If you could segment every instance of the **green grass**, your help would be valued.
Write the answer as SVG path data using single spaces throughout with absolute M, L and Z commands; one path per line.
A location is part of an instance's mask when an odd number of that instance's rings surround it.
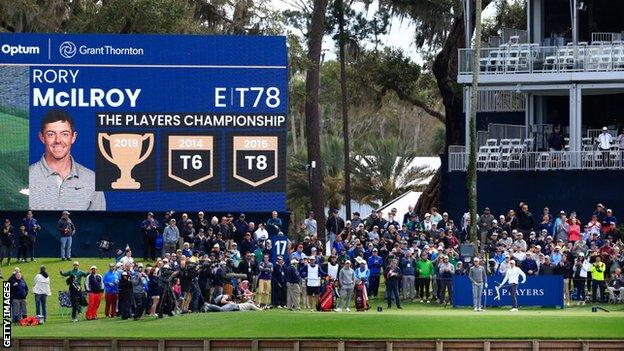
M 69 317 L 60 318 L 57 291 L 65 289 L 64 279 L 57 274 L 60 268 L 69 269 L 72 263 L 55 259 L 41 259 L 37 262 L 19 264 L 30 286 L 40 264 L 45 264 L 51 274 L 53 295 L 48 300 L 48 321 L 45 325 L 36 327 L 13 327 L 13 337 L 22 338 L 34 337 L 55 338 L 222 338 L 282 338 L 287 339 L 316 338 L 364 339 L 487 338 L 522 339 L 526 338 L 585 339 L 624 338 L 624 305 L 605 306 L 611 313 L 592 313 L 590 306 L 575 306 L 564 310 L 535 308 L 522 310 L 514 315 L 504 309 L 491 309 L 478 315 L 467 309 L 445 308 L 437 305 L 405 304 L 403 310 L 386 310 L 384 301 L 372 300 L 372 310 L 366 312 L 334 313 L 276 310 L 256 312 L 214 313 L 194 314 L 156 319 L 150 316 L 140 321 L 109 319 L 104 318 L 94 321 L 71 322 Z M 103 269 L 109 261 L 97 259 L 79 259 L 82 269 L 94 264 Z M 34 314 L 34 297 L 29 293 L 28 302 L 29 316 Z M 13 268 L 3 266 L 4 277 L 8 277 Z M 374 310 L 379 305 L 385 308 L 381 314 Z
M 18 116 L 0 112 L 0 165 L 0 195 L 0 207 L 4 210 L 23 210 L 28 208 L 28 197 L 18 192 L 22 189 L 28 188 L 28 179 L 29 121 L 22 116 Z

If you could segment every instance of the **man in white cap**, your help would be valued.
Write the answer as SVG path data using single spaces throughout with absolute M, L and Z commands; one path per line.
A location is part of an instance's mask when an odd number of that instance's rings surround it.
M 512 307 L 511 312 L 518 312 L 517 292 L 517 288 L 518 284 L 523 284 L 526 280 L 526 276 L 524 272 L 519 268 L 515 264 L 515 260 L 509 260 L 510 267 L 507 271 L 503 280 L 497 288 L 498 289 L 504 286 L 505 283 L 509 283 L 509 291 L 511 296 L 512 302 Z M 519 281 L 519 277 L 522 277 L 522 282 Z
M 468 276 L 472 284 L 473 301 L 474 311 L 477 312 L 483 312 L 482 300 L 483 292 L 484 285 L 487 289 L 487 276 L 484 268 L 481 264 L 480 258 L 474 257 L 474 265 L 470 268 Z
M 86 313 L 86 319 L 88 320 L 97 319 L 97 312 L 99 308 L 102 296 L 104 289 L 104 283 L 103 279 L 101 275 L 97 273 L 97 266 L 91 266 L 89 274 L 86 278 L 85 287 L 88 294 L 88 305 Z
M 298 270 L 298 265 L 299 261 L 294 257 L 290 262 L 291 264 L 286 268 L 285 277 L 287 288 L 287 302 L 286 307 L 290 310 L 300 310 L 301 278 L 300 274 Z
M 596 142 L 600 151 L 602 151 L 602 159 L 604 167 L 608 167 L 609 163 L 609 152 L 613 141 L 613 137 L 609 132 L 606 126 L 602 128 L 602 133 L 597 137 Z

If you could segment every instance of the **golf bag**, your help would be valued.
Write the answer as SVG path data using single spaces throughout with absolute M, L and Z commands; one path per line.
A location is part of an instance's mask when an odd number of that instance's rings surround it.
M 356 310 L 359 311 L 365 311 L 369 309 L 367 293 L 365 284 L 361 282 L 355 285 L 355 300 Z
M 325 285 L 325 290 L 320 296 L 318 300 L 317 307 L 317 311 L 326 311 L 324 312 L 332 311 L 335 301 L 335 291 L 333 282 L 330 282 Z

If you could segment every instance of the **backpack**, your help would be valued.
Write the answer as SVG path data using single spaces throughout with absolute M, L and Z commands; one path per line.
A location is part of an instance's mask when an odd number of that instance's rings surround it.
M 26 317 L 20 320 L 19 322 L 20 326 L 36 326 L 40 324 L 39 317 L 37 316 L 29 316 L 31 317 Z
M 162 250 L 164 243 L 164 238 L 162 234 L 158 234 L 155 240 L 155 248 L 158 250 Z

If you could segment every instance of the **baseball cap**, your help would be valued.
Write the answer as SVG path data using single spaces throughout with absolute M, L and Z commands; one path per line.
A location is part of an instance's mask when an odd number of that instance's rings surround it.
M 70 215 L 70 212 L 68 211 L 63 211 L 62 214 L 65 215 Z

